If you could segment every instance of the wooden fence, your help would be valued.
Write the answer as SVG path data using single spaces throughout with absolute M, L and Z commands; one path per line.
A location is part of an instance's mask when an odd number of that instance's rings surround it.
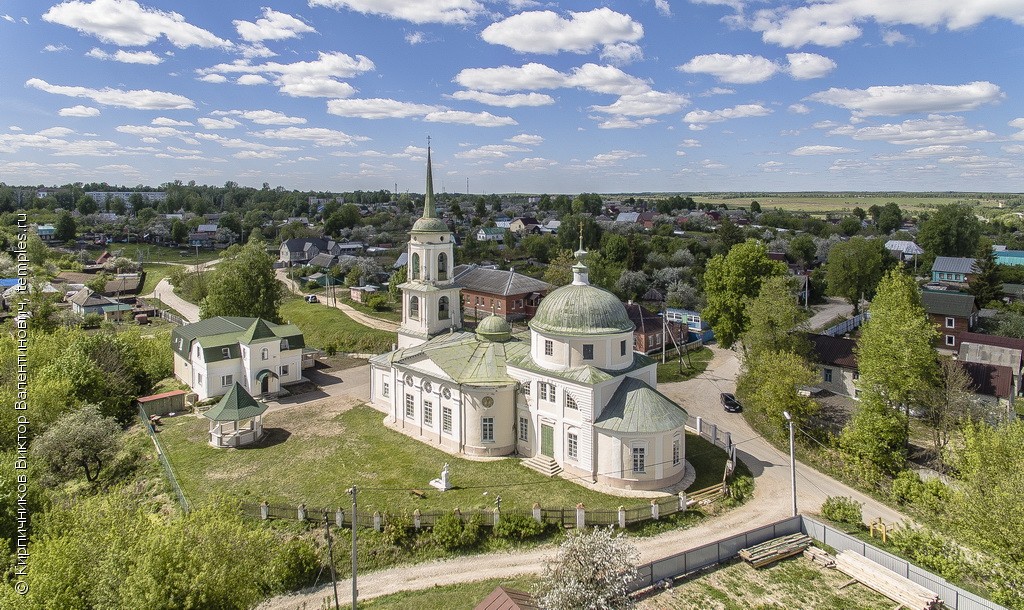
M 685 493 L 653 499 L 646 504 L 614 509 L 591 510 L 580 504 L 572 508 L 545 508 L 536 503 L 531 510 L 483 510 L 423 511 L 416 509 L 411 516 L 401 517 L 377 511 L 357 513 L 355 521 L 358 527 L 371 528 L 380 531 L 392 519 L 411 520 L 411 525 L 416 530 L 433 527 L 440 516 L 452 514 L 459 516 L 464 523 L 476 518 L 481 520 L 484 525 L 492 526 L 502 519 L 512 515 L 526 516 L 544 524 L 556 524 L 568 529 L 592 526 L 615 526 L 623 528 L 633 524 L 662 518 L 698 505 L 716 501 L 724 495 L 726 487 L 721 483 L 690 494 Z M 339 507 L 332 508 L 278 505 L 265 502 L 259 504 L 243 502 L 240 506 L 243 515 L 263 520 L 276 519 L 295 520 L 309 522 L 322 522 L 325 517 L 339 527 L 351 527 L 353 519 L 351 509 Z

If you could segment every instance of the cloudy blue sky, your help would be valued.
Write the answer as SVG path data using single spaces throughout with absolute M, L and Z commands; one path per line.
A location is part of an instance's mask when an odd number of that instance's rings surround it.
M 426 138 L 432 137 L 436 187 L 454 192 L 499 192 L 582 192 L 769 190 L 947 190 L 1024 191 L 1024 0 L 830 0 L 789 3 L 735 0 L 621 0 L 559 3 L 528 0 L 306 0 L 175 2 L 164 0 L 73 0 L 62 3 L 0 0 L 0 180 L 9 184 L 56 184 L 74 181 L 156 185 L 174 179 L 326 190 L 377 189 L 422 190 Z

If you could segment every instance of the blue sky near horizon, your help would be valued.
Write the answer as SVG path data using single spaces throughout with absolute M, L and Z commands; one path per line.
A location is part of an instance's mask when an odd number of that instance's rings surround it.
M 474 192 L 798 191 L 803 190 L 1024 191 L 1024 0 L 829 0 L 783 3 L 739 0 L 612 0 L 601 3 L 518 0 L 292 0 L 193 2 L 116 0 L 0 1 L 0 71 L 5 85 L 0 110 L 0 181 L 10 184 L 59 184 L 77 181 L 156 185 L 177 179 L 209 184 L 279 185 L 289 189 L 422 191 L 426 137 L 432 136 L 436 189 Z

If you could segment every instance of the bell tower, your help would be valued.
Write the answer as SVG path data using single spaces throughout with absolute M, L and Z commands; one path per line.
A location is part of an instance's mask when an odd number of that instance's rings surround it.
M 432 183 L 431 151 L 428 139 L 425 205 L 423 215 L 413 225 L 408 246 L 407 281 L 399 286 L 402 291 L 403 307 L 402 323 L 398 331 L 398 348 L 414 347 L 443 332 L 462 328 L 460 295 L 461 289 L 453 283 L 454 253 L 453 237 L 446 223 L 437 216 Z

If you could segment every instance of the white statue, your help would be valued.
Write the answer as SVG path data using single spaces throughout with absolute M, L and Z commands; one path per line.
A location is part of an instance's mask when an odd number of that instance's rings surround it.
M 446 461 L 442 469 L 440 478 L 431 480 L 429 485 L 443 492 L 452 488 L 452 487 L 449 481 L 449 465 Z

